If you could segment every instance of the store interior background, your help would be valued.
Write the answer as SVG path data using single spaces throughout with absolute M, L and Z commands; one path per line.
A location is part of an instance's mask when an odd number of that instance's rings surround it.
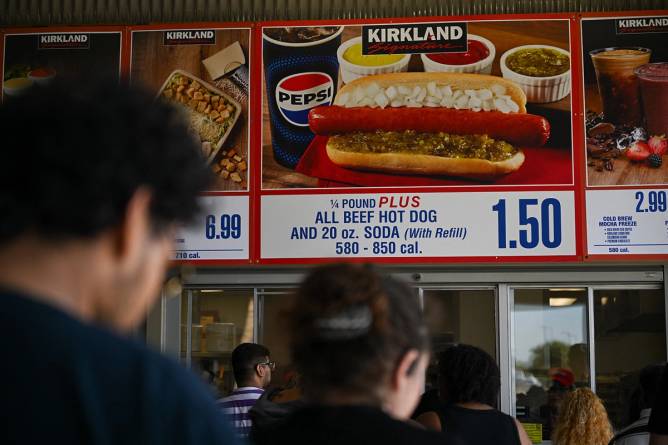
M 615 428 L 624 427 L 637 412 L 634 391 L 637 386 L 637 372 L 647 365 L 665 362 L 668 356 L 666 326 L 665 266 L 658 264 L 600 264 L 596 265 L 546 266 L 517 265 L 501 267 L 487 265 L 454 267 L 446 265 L 383 267 L 384 271 L 411 284 L 429 327 L 433 355 L 455 343 L 473 344 L 490 353 L 498 361 L 502 375 L 502 386 L 498 407 L 526 422 L 545 422 L 552 371 L 565 368 L 573 373 L 574 386 L 591 386 L 604 401 Z M 145 333 L 148 342 L 192 368 L 208 382 L 213 390 L 222 395 L 233 389 L 230 356 L 233 346 L 245 340 L 266 344 L 279 364 L 273 380 L 276 385 L 288 385 L 294 377 L 283 316 L 292 304 L 292 294 L 306 270 L 307 266 L 298 268 L 253 268 L 232 270 L 223 268 L 174 269 L 159 303 L 149 315 Z M 427 372 L 427 391 L 437 382 L 433 364 Z M 549 430 L 544 429 L 544 439 L 549 438 Z

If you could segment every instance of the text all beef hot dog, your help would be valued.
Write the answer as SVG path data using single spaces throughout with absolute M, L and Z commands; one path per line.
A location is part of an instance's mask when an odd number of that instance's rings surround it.
M 479 112 L 446 108 L 381 108 L 360 107 L 348 108 L 337 106 L 325 106 L 312 109 L 309 115 L 309 125 L 314 134 L 325 135 L 348 133 L 357 131 L 366 132 L 379 130 L 394 131 L 413 130 L 417 132 L 443 132 L 455 134 L 483 134 L 522 146 L 542 146 L 547 140 L 550 133 L 549 122 L 543 117 L 529 114 L 511 113 L 504 113 L 497 111 Z
M 330 161 L 343 167 L 366 170 L 377 170 L 394 173 L 460 176 L 468 178 L 491 179 L 517 170 L 524 163 L 524 155 L 518 146 L 542 146 L 549 137 L 549 124 L 543 117 L 526 114 L 526 96 L 520 87 L 509 80 L 494 76 L 459 73 L 392 73 L 364 77 L 351 82 L 339 90 L 332 106 L 314 108 L 309 115 L 309 126 L 314 133 L 329 136 L 326 148 Z

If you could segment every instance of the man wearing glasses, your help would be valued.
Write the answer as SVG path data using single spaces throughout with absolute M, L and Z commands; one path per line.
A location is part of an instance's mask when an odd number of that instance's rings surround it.
M 222 412 L 234 429 L 239 437 L 245 438 L 249 435 L 252 424 L 249 411 L 262 395 L 265 388 L 271 383 L 271 376 L 276 364 L 270 360 L 270 352 L 265 346 L 252 343 L 242 343 L 233 350 L 232 357 L 232 366 L 237 388 L 228 396 L 218 400 L 217 404 L 221 408 Z

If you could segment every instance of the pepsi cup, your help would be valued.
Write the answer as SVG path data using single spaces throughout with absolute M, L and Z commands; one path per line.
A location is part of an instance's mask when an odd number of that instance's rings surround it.
M 336 52 L 340 44 L 343 27 L 324 26 L 317 27 L 263 28 L 263 58 L 273 151 L 276 162 L 293 170 L 314 137 L 308 126 L 308 113 L 312 108 L 331 104 L 336 93 L 339 67 Z

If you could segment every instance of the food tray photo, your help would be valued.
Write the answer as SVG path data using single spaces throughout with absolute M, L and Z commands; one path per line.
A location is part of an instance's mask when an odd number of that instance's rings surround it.
M 198 136 L 202 145 L 202 151 L 208 163 L 212 162 L 228 137 L 241 113 L 241 105 L 224 92 L 192 74 L 176 69 L 169 75 L 160 89 L 157 96 L 165 98 L 182 106 L 186 110 L 191 128 Z

